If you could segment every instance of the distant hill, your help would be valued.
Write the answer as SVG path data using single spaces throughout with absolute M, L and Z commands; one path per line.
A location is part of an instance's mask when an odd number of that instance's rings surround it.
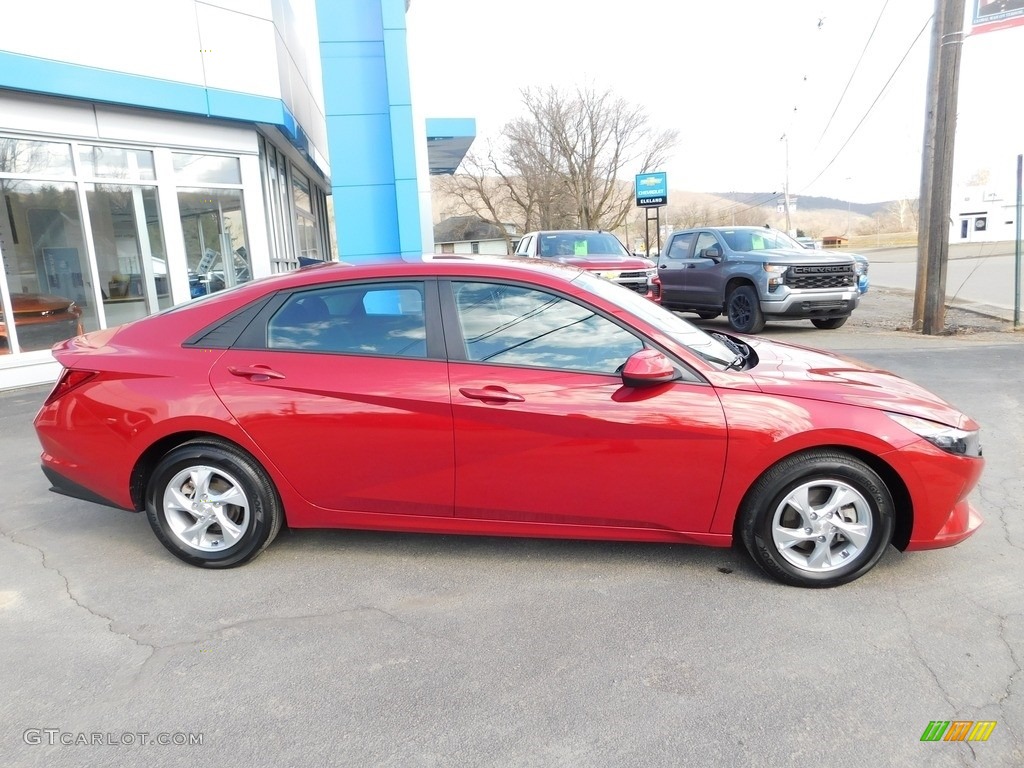
M 887 201 L 872 203 L 854 203 L 834 198 L 797 195 L 793 195 L 797 200 L 798 209 L 806 211 L 829 210 L 849 210 L 854 213 L 870 217 L 877 213 L 885 213 L 890 209 L 894 201 Z M 782 199 L 781 193 L 718 192 L 713 194 L 718 197 L 730 200 L 739 203 L 751 204 L 760 201 L 771 201 L 765 205 L 773 205 L 776 198 L 780 203 Z

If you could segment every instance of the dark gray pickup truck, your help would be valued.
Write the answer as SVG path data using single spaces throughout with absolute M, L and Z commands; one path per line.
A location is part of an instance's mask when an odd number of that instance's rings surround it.
M 658 276 L 661 286 L 661 304 L 668 309 L 696 313 L 703 319 L 710 319 L 724 313 L 733 330 L 743 333 L 759 333 L 767 320 L 792 320 L 809 319 L 817 328 L 834 329 L 842 326 L 859 303 L 855 260 L 851 256 L 821 251 L 809 251 L 784 233 L 764 227 L 704 227 L 677 231 L 670 234 L 658 258 Z

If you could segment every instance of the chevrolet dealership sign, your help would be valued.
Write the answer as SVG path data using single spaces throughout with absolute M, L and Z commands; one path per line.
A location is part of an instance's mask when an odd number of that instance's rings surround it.
M 659 207 L 667 204 L 667 174 L 663 172 L 637 174 L 635 178 L 636 200 L 636 205 L 640 207 Z

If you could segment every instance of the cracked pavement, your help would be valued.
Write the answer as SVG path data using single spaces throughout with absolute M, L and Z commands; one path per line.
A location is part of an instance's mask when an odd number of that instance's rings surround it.
M 768 325 L 766 336 L 839 350 L 921 382 L 981 422 L 987 467 L 973 499 L 987 522 L 972 538 L 952 549 L 906 554 L 890 549 L 875 570 L 853 584 L 827 591 L 798 590 L 771 583 L 741 551 L 667 545 L 511 540 L 336 531 L 284 532 L 264 554 L 244 568 L 204 572 L 173 559 L 158 543 L 145 518 L 48 493 L 30 421 L 47 388 L 0 393 L 0 441 L 5 459 L 5 501 L 0 510 L 0 766 L 331 764 L 389 766 L 661 765 L 1016 766 L 1024 764 L 1024 485 L 1019 465 L 1024 452 L 1024 336 L 978 317 L 958 316 L 955 334 L 935 339 L 899 330 L 907 298 L 874 289 L 847 327 L 822 333 L 803 323 Z M 202 733 L 202 745 L 26 744 L 30 727 L 72 734 Z M 931 720 L 993 720 L 999 722 L 987 743 L 922 743 L 919 738 Z

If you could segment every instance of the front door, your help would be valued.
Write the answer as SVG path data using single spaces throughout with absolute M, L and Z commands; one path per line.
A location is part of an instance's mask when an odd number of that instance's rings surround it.
M 644 347 L 644 341 L 631 331 L 580 302 L 533 288 L 482 282 L 452 282 L 454 318 L 444 317 L 449 346 L 464 348 L 466 361 L 451 361 L 450 373 L 455 432 L 456 480 L 456 516 L 479 519 L 707 532 L 715 509 L 725 461 L 726 433 L 722 407 L 712 387 L 701 383 L 675 383 L 647 389 L 625 388 L 617 371 L 629 356 Z

